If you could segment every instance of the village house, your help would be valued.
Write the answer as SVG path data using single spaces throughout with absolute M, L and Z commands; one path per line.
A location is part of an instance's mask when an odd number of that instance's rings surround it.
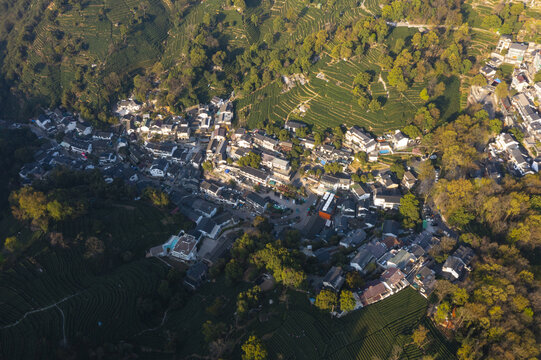
M 515 74 L 512 78 L 511 87 L 515 89 L 519 92 L 523 92 L 529 85 L 529 80 L 527 74 L 524 72 L 520 72 Z
M 250 192 L 246 197 L 246 203 L 253 207 L 258 213 L 262 213 L 264 212 L 268 205 L 268 200 L 265 198 L 263 198 L 256 193 L 252 192 Z
M 187 288 L 193 291 L 197 289 L 202 283 L 205 279 L 208 271 L 208 266 L 204 262 L 200 261 L 189 267 L 187 271 L 183 283 Z
M 80 136 L 87 136 L 91 134 L 92 132 L 92 127 L 89 123 L 80 121 L 76 123 L 75 129 Z
M 343 217 L 347 219 L 348 218 L 352 218 L 356 217 L 357 205 L 355 201 L 351 198 L 347 197 L 340 202 L 338 206 L 341 212 L 342 216 Z
M 350 186 L 350 191 L 354 194 L 358 201 L 361 201 L 370 198 L 370 193 L 360 184 L 354 183 L 354 184 Z
M 390 259 L 388 259 L 385 265 L 385 268 L 396 267 L 400 269 L 400 270 L 404 270 L 414 263 L 416 260 L 415 256 L 406 250 L 404 249 L 400 249 L 397 251 L 392 251 L 393 255 Z
M 392 295 L 392 291 L 387 288 L 382 281 L 377 281 L 376 283 L 370 286 L 364 290 L 360 298 L 361 302 L 362 302 L 363 306 L 366 306 L 379 301 L 391 295 Z
M 252 139 L 253 139 L 253 143 L 258 146 L 269 150 L 275 150 L 279 142 L 279 141 L 268 136 L 260 134 L 259 132 L 253 134 Z
M 307 149 L 311 150 L 315 148 L 315 141 L 312 139 L 301 139 L 300 144 L 302 146 Z
M 138 112 L 141 108 L 141 106 L 131 99 L 127 99 L 129 100 L 122 100 L 118 102 L 114 111 L 117 115 L 121 117 Z
M 374 206 L 379 207 L 385 209 L 398 209 L 400 205 L 400 201 L 401 197 L 400 195 L 388 195 L 376 192 L 373 198 L 373 202 Z
M 266 184 L 269 177 L 268 173 L 262 170 L 256 169 L 249 167 L 242 167 L 238 169 L 238 173 L 242 176 L 257 184 Z
M 401 150 L 407 148 L 409 142 L 409 138 L 406 137 L 401 131 L 397 130 L 396 130 L 391 139 L 393 146 L 394 151 Z
M 204 218 L 201 218 L 196 227 L 195 231 L 201 233 L 202 235 L 212 239 L 215 239 L 221 229 L 220 225 L 216 224 L 214 220 L 207 217 L 202 217 Z
M 113 133 L 111 132 L 100 131 L 96 131 L 92 136 L 93 139 L 96 140 L 102 140 L 111 141 L 113 137 Z
M 342 276 L 343 272 L 341 267 L 332 267 L 327 273 L 324 278 L 322 282 L 325 287 L 333 289 L 335 291 L 339 291 L 344 283 L 346 279 Z
M 74 152 L 81 154 L 92 153 L 92 143 L 70 137 L 64 137 L 64 138 L 60 144 L 64 148 L 69 151 Z
M 210 202 L 199 198 L 195 198 L 195 199 L 191 201 L 190 205 L 193 210 L 197 213 L 205 217 L 210 218 L 214 216 L 217 212 L 218 209 L 217 206 Z
M 383 272 L 380 278 L 384 285 L 394 294 L 403 289 L 409 285 L 409 283 L 406 279 L 404 273 L 397 268 L 389 268 Z
M 178 128 L 176 134 L 177 134 L 177 138 L 182 140 L 186 140 L 190 139 L 191 133 L 191 128 L 187 127 L 182 127 L 182 126 Z
M 517 65 L 519 65 L 523 62 L 524 58 L 524 56 L 529 46 L 521 43 L 513 43 L 508 47 L 508 52 L 505 57 L 505 62 Z
M 453 255 L 449 256 L 443 265 L 442 272 L 447 274 L 455 279 L 459 279 L 463 275 L 465 271 L 470 271 L 469 265 L 474 256 L 474 253 L 472 249 L 462 245 L 453 253 Z
M 99 164 L 102 165 L 110 164 L 116 162 L 117 158 L 116 154 L 111 152 L 107 152 L 109 153 L 104 153 L 100 154 L 99 159 Z
M 375 150 L 377 145 L 376 141 L 364 132 L 357 126 L 353 126 L 346 132 L 345 137 L 346 142 L 354 147 L 355 150 L 363 151 L 368 153 Z
M 400 233 L 400 229 L 401 229 L 400 225 L 397 221 L 386 219 L 388 220 L 384 220 L 382 227 L 382 235 L 383 237 L 390 236 L 397 238 Z
M 161 178 L 165 177 L 167 175 L 167 171 L 169 168 L 169 163 L 167 160 L 163 159 L 158 159 L 154 160 L 149 170 L 151 176 Z
M 365 231 L 361 229 L 355 229 L 350 232 L 344 237 L 340 240 L 339 245 L 344 247 L 347 248 L 351 247 L 353 248 L 357 247 L 362 244 L 362 242 L 366 239 L 366 235 L 367 236 Z
M 223 186 L 218 186 L 217 184 L 203 180 L 201 183 L 200 187 L 200 191 L 203 193 L 208 195 L 212 197 L 219 197 L 220 193 L 223 188 Z
M 362 274 L 366 274 L 368 265 L 377 261 L 380 257 L 384 255 L 387 249 L 383 244 L 379 242 L 365 244 L 360 247 L 357 253 L 350 262 L 350 266 L 354 268 L 357 271 L 361 272 Z
M 492 66 L 486 65 L 481 68 L 479 72 L 486 77 L 486 78 L 491 79 L 496 75 L 496 68 L 495 70 Z
M 434 271 L 427 266 L 423 265 L 410 273 L 407 278 L 408 282 L 416 289 L 420 292 L 420 294 L 426 298 L 432 293 L 435 287 L 436 281 L 436 276 Z
M 298 129 L 303 128 L 307 126 L 306 124 L 300 121 L 292 120 L 290 120 L 285 123 L 284 128 L 289 131 L 294 131 L 292 132 L 296 133 Z
M 497 51 L 501 53 L 504 50 L 510 49 L 509 48 L 512 43 L 512 36 L 510 35 L 502 35 L 500 38 L 496 48 Z
M 521 176 L 531 173 L 530 165 L 522 152 L 519 148 L 510 148 L 507 153 L 509 157 L 509 161 L 513 164 L 514 168 L 519 172 Z
M 351 184 L 351 180 L 350 177 L 345 174 L 340 174 L 343 176 L 337 177 L 339 176 L 334 176 L 327 174 L 325 174 L 321 176 L 320 182 L 325 188 L 334 190 L 335 191 L 339 189 L 346 190 L 348 190 Z
M 167 157 L 171 157 L 178 146 L 174 143 L 170 142 L 158 142 L 160 143 L 153 142 L 149 142 L 145 144 L 145 148 L 149 151 L 156 157 L 166 158 Z
M 234 114 L 233 113 L 233 106 L 231 102 L 227 101 L 228 102 L 224 102 L 220 105 L 218 110 L 215 116 L 215 123 L 218 124 L 227 126 L 231 126 Z
M 518 147 L 519 143 L 508 133 L 500 133 L 496 138 L 496 144 L 501 150 L 505 151 L 511 148 L 515 148 Z
M 416 181 L 417 180 L 415 176 L 412 172 L 408 170 L 409 171 L 405 171 L 401 183 L 402 187 L 408 190 L 409 190 L 415 185 Z

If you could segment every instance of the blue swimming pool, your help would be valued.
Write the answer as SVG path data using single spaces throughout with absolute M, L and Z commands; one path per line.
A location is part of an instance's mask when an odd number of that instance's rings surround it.
M 162 245 L 163 249 L 163 250 L 167 252 L 167 250 L 171 251 L 175 246 L 179 240 L 179 237 L 175 236 L 172 236 L 167 242 Z
M 391 152 L 388 150 L 380 150 L 379 153 L 382 154 L 387 154 Z

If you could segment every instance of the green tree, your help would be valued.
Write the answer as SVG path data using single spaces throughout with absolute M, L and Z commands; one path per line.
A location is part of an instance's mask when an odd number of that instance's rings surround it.
M 354 310 L 356 303 L 355 299 L 352 292 L 347 290 L 342 290 L 340 294 L 340 309 L 343 311 L 350 311 Z
M 337 304 L 337 297 L 336 293 L 331 290 L 327 289 L 322 289 L 318 295 L 316 296 L 315 305 L 317 307 L 322 310 L 334 310 L 334 308 Z
M 248 339 L 242 346 L 241 348 L 243 352 L 242 360 L 266 360 L 268 355 L 267 351 L 265 347 L 260 339 L 253 335 L 248 338 Z
M 399 211 L 402 217 L 403 225 L 408 228 L 412 228 L 416 226 L 420 222 L 419 207 L 419 202 L 413 194 L 409 193 L 401 197 Z
M 70 207 L 66 205 L 61 203 L 57 200 L 56 199 L 52 201 L 47 203 L 47 211 L 51 218 L 57 221 L 60 221 L 65 219 L 71 215 L 73 214 L 73 209 Z
M 227 264 L 225 267 L 225 275 L 227 280 L 232 283 L 239 281 L 242 277 L 244 272 L 243 268 L 235 259 L 231 259 Z
M 501 83 L 496 86 L 495 93 L 498 98 L 501 99 L 508 96 L 509 92 L 508 91 L 508 87 L 507 83 L 504 82 L 506 81 L 502 81 Z
M 380 110 L 381 110 L 381 103 L 376 99 L 372 99 L 369 104 L 368 106 L 370 110 L 376 112 Z
M 193 67 L 200 67 L 204 66 L 207 60 L 206 54 L 204 50 L 198 47 L 194 47 L 190 52 L 190 62 Z M 238 1 L 242 1 L 244 0 L 240 0 Z
M 390 166 L 390 170 L 394 173 L 399 180 L 402 180 L 403 177 L 405 172 L 405 168 L 404 168 L 403 164 L 398 161 L 397 161 Z
M 485 77 L 481 74 L 477 74 L 472 80 L 471 84 L 474 86 L 485 86 L 487 83 L 487 81 Z
M 39 191 L 34 190 L 31 186 L 21 188 L 19 191 L 11 193 L 10 199 L 12 204 L 12 208 L 14 216 L 24 220 L 28 219 L 33 220 L 44 218 L 47 214 L 47 200 L 45 194 Z
M 443 323 L 447 318 L 450 311 L 450 307 L 448 303 L 446 302 L 442 302 L 437 308 L 437 310 L 434 316 L 435 321 L 438 323 Z
M 163 207 L 167 207 L 169 204 L 169 199 L 168 195 L 164 192 L 160 190 L 151 187 L 147 187 L 143 192 L 143 196 L 149 200 L 154 206 Z
M 368 106 L 370 102 L 370 101 L 366 96 L 362 95 L 358 98 L 357 103 L 362 110 L 365 110 Z
M 21 245 L 16 236 L 6 237 L 4 244 L 4 248 L 10 252 L 14 252 L 18 250 L 21 246 Z
M 428 90 L 425 88 L 423 88 L 419 94 L 420 99 L 426 102 L 427 101 L 429 100 Z
M 422 136 L 422 134 L 420 130 L 414 125 L 410 125 L 412 124 L 405 126 L 401 131 L 407 136 L 412 139 Z
M 243 12 L 246 10 L 246 4 L 244 0 L 234 0 L 234 5 L 237 10 L 242 13 Z
M 501 120 L 497 118 L 495 118 L 489 120 L 489 125 L 491 133 L 496 135 L 501 133 L 502 129 L 503 129 L 503 125 Z
M 364 282 L 360 274 L 356 271 L 352 271 L 347 273 L 345 278 L 347 286 L 350 288 L 348 289 L 355 290 L 361 288 L 364 284 Z
M 208 172 L 212 171 L 213 167 L 212 162 L 211 162 L 207 160 L 208 161 L 203 162 L 202 166 L 205 171 Z
M 427 340 L 428 330 L 422 325 L 421 325 L 413 332 L 412 336 L 412 340 L 418 347 L 422 349 L 425 347 Z
M 364 88 L 367 88 L 372 78 L 371 74 L 370 74 L 366 72 L 362 72 L 358 74 L 357 74 L 354 79 L 353 81 L 353 85 L 359 85 Z
M 222 336 L 222 335 L 226 330 L 226 326 L 225 324 L 221 322 L 217 323 L 213 323 L 212 321 L 208 320 L 202 325 L 202 332 L 207 343 L 210 343 L 216 340 Z

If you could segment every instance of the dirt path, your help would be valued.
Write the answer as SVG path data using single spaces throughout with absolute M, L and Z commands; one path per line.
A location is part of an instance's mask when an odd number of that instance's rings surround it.
M 379 73 L 378 82 L 382 83 L 383 86 L 386 92 L 388 98 L 390 96 L 389 92 L 387 88 L 386 84 L 381 75 L 381 73 Z
M 294 108 L 289 112 L 286 118 L 286 122 L 288 121 L 290 116 L 293 112 L 294 110 L 299 108 L 300 106 L 305 105 L 314 99 L 320 96 L 316 92 L 315 95 L 308 99 L 300 103 Z
M 169 309 L 167 309 L 164 313 L 161 323 L 157 326 L 153 328 L 150 328 L 143 330 L 135 335 L 133 336 L 135 337 L 140 335 L 146 332 L 153 331 L 157 330 L 158 329 L 163 326 L 166 320 Z
M 455 26 L 442 25 L 420 24 L 413 24 L 406 22 L 397 22 L 395 26 L 396 27 L 420 28 L 442 28 L 454 30 L 457 30 L 461 27 Z M 474 27 L 468 27 L 468 29 L 490 34 L 495 35 L 494 33 L 488 30 L 480 28 Z
M 64 317 L 64 313 L 56 306 L 82 293 L 84 291 L 81 291 L 66 297 L 53 304 L 37 309 L 26 312 L 20 319 L 13 323 L 2 327 L 0 329 L 5 329 L 10 328 L 16 326 L 21 322 L 29 315 L 36 313 L 42 312 L 57 307 L 61 312 L 63 317 Z

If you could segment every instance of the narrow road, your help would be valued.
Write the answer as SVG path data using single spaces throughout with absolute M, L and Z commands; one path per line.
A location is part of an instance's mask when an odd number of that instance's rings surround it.
M 16 326 L 21 322 L 29 315 L 36 313 L 43 312 L 41 311 L 46 311 L 55 307 L 59 308 L 58 307 L 57 305 L 62 303 L 82 293 L 84 291 L 81 291 L 64 298 L 55 303 L 41 308 L 26 312 L 20 319 L 13 323 L 2 327 L 0 329 L 5 329 L 10 328 Z M 61 311 L 63 316 L 64 316 L 63 312 Z

